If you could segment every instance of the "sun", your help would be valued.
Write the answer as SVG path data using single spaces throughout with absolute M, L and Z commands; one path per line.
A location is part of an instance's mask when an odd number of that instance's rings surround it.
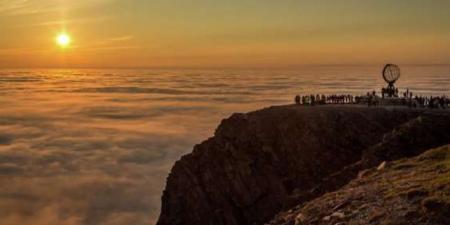
M 69 35 L 65 33 L 61 33 L 59 34 L 58 34 L 56 38 L 56 42 L 60 47 L 65 48 L 69 46 L 71 42 L 71 39 Z

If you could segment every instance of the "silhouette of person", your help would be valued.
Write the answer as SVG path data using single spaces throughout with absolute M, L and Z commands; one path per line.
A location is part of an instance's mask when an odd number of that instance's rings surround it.
M 298 105 L 302 104 L 301 103 L 301 97 L 298 95 L 296 95 L 295 98 L 295 103 Z

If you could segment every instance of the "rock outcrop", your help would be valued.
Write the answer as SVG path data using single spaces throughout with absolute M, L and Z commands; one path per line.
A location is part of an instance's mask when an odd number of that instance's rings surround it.
M 235 114 L 221 123 L 213 137 L 194 147 L 194 151 L 180 159 L 171 170 L 162 199 L 162 207 L 158 225 L 234 225 L 263 224 L 269 221 L 279 212 L 304 203 L 329 191 L 334 191 L 349 182 L 362 169 L 368 168 L 381 161 L 401 158 L 404 155 L 410 156 L 419 154 L 428 148 L 447 142 L 450 117 L 447 111 L 440 113 L 431 113 L 421 110 L 334 106 L 307 107 L 291 106 L 279 106 L 245 114 Z M 399 147 L 403 147 L 413 146 L 410 151 L 400 152 L 394 151 Z M 418 135 L 421 139 L 408 140 L 409 135 Z M 435 127 L 435 121 L 440 121 L 442 125 Z M 330 215 L 330 220 L 342 214 Z
M 335 192 L 327 193 L 311 201 L 279 214 L 268 225 L 290 225 L 313 224 L 317 225 L 340 224 L 392 224 L 441 225 L 450 224 L 450 146 L 446 145 L 426 152 L 414 158 L 409 158 L 385 164 L 383 169 L 373 169 L 364 176 L 354 180 L 344 187 Z
M 431 148 L 438 147 L 450 143 L 450 111 L 427 111 L 421 115 L 401 125 L 396 127 L 391 131 L 383 135 L 383 140 L 379 143 L 363 151 L 361 160 L 343 168 L 339 171 L 323 179 L 314 189 L 316 196 L 327 192 L 336 190 L 349 182 L 359 174 L 363 174 L 364 170 L 378 166 L 384 162 L 388 161 L 397 160 L 406 157 L 411 157 L 416 156 Z
M 397 127 L 392 131 L 386 134 L 381 142 L 365 151 L 364 152 L 362 158 L 362 162 L 365 168 L 373 167 L 384 161 L 390 161 L 400 159 L 404 157 L 411 157 L 422 153 L 424 150 L 441 146 L 450 143 L 450 116 L 448 111 L 430 111 L 425 114 Z

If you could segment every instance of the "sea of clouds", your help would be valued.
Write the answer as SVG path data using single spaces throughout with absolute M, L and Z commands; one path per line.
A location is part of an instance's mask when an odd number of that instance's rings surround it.
M 117 224 L 150 225 L 155 223 L 159 214 L 161 193 L 172 164 L 183 155 L 191 151 L 192 146 L 213 135 L 216 126 L 233 112 L 244 112 L 272 105 L 289 104 L 297 93 L 341 93 L 364 94 L 367 90 L 377 89 L 384 85 L 379 75 L 378 67 L 336 68 L 327 68 L 298 70 L 241 70 L 237 71 L 215 70 L 47 70 L 0 70 L 0 216 L 2 225 L 113 225 Z M 410 69 L 412 77 L 401 84 L 424 94 L 446 94 L 450 87 L 450 74 L 448 68 L 436 70 L 422 69 Z M 422 76 L 428 70 L 428 76 Z

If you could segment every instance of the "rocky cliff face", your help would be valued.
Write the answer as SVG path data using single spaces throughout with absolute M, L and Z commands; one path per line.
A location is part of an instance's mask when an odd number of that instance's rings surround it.
M 415 158 L 408 158 L 398 161 L 383 164 L 379 167 L 363 171 L 360 176 L 338 191 L 327 193 L 311 201 L 300 205 L 288 211 L 279 214 L 268 225 L 289 225 L 312 224 L 318 225 L 337 224 L 386 224 L 395 225 L 406 224 L 429 225 L 441 225 L 450 224 L 450 146 L 449 145 L 428 151 Z
M 419 146 L 406 154 L 413 155 L 421 153 L 426 147 L 448 142 L 448 135 L 441 135 L 443 131 L 448 133 L 450 120 L 447 113 L 432 114 L 422 111 L 403 109 L 370 108 L 362 107 L 337 107 L 329 106 L 313 107 L 284 106 L 270 108 L 246 114 L 235 114 L 221 123 L 213 137 L 195 147 L 192 153 L 182 157 L 174 166 L 167 180 L 166 189 L 163 194 L 161 214 L 157 225 L 232 225 L 263 224 L 272 219 L 277 213 L 317 197 L 328 191 L 333 191 L 350 181 L 362 169 L 367 168 L 383 160 L 401 158 L 404 153 L 394 152 L 395 148 L 416 145 L 415 141 L 408 141 L 409 134 L 425 135 Z M 432 129 L 437 117 L 443 124 L 438 131 Z

